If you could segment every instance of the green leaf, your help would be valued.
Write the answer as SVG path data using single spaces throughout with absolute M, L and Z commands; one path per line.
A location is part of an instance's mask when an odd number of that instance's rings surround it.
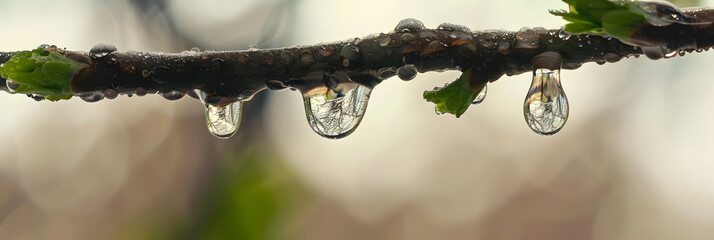
M 0 66 L 0 75 L 19 84 L 15 92 L 42 96 L 51 101 L 55 101 L 72 98 L 72 94 L 70 85 L 72 79 L 77 72 L 88 64 L 75 61 L 65 57 L 64 55 L 58 52 L 52 52 L 46 51 L 42 48 L 34 49 L 36 50 L 20 52 L 14 55 L 5 63 Z
M 570 5 L 570 11 L 560 10 L 550 10 L 551 14 L 561 17 L 570 23 L 566 24 L 564 30 L 573 34 L 589 33 L 598 34 L 606 34 L 619 39 L 620 41 L 631 44 L 629 36 L 643 24 L 648 24 L 644 14 L 650 14 L 640 8 L 636 2 L 628 1 L 590 0 L 562 0 Z
M 472 103 L 477 96 L 481 89 L 472 89 L 469 85 L 469 80 L 472 76 L 473 72 L 469 69 L 463 73 L 457 80 L 440 88 L 436 88 L 431 91 L 425 91 L 423 97 L 428 101 L 436 104 L 436 110 L 440 113 L 447 113 L 454 114 L 458 119 L 472 104 Z
M 604 16 L 602 20 L 603 30 L 606 34 L 613 36 L 619 39 L 628 39 L 632 32 L 638 28 L 640 24 L 646 21 L 645 16 L 630 11 L 624 10 L 618 11 L 612 11 L 608 13 Z

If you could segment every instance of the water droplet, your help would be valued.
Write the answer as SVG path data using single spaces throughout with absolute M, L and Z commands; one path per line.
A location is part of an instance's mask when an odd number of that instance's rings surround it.
M 604 60 L 610 63 L 614 63 L 620 61 L 622 57 L 622 56 L 616 53 L 608 53 L 604 55 Z
M 315 59 L 311 52 L 306 50 L 302 52 L 300 56 L 301 65 L 304 67 L 308 67 L 315 63 Z
M 200 52 L 200 49 L 198 47 L 194 47 L 192 48 L 188 51 L 195 52 Z
M 294 61 L 294 56 L 292 53 L 288 52 L 284 52 L 280 54 L 280 59 L 283 63 L 283 64 L 287 65 L 291 65 Z
M 259 50 L 257 45 L 253 44 L 250 44 L 248 47 L 248 51 L 255 51 Z
M 411 80 L 415 78 L 418 72 L 415 66 L 411 64 L 408 64 L 401 67 L 397 70 L 397 74 L 399 78 L 405 81 L 407 81 Z
M 508 42 L 501 42 L 498 46 L 498 48 L 497 48 L 500 53 L 505 55 L 506 54 L 510 53 L 510 43 Z
M 334 51 L 334 49 L 332 47 L 328 46 L 320 46 L 318 52 L 321 56 L 326 57 L 328 57 L 332 55 Z
M 526 29 L 520 31 L 516 33 L 516 43 L 514 47 L 517 49 L 535 49 L 540 47 L 540 45 L 539 41 L 540 37 L 536 32 L 531 29 Z
M 401 35 L 400 38 L 403 42 L 411 42 L 415 40 L 416 38 L 413 34 L 409 33 L 405 33 Z
M 659 46 L 654 46 L 652 47 L 642 47 L 642 50 L 643 52 L 649 59 L 656 60 L 663 58 L 665 56 L 665 52 L 663 48 Z
M 97 102 L 104 99 L 106 97 L 100 92 L 92 92 L 94 93 L 89 93 L 80 95 L 79 97 L 86 102 L 93 103 L 93 102 Z
M 533 71 L 533 78 L 531 86 L 524 103 L 524 116 L 527 123 L 534 132 L 545 135 L 551 135 L 557 133 L 565 124 L 567 120 L 569 108 L 567 98 L 560 83 L 560 69 L 552 70 L 545 68 L 541 68 Z
M 487 94 L 487 85 L 484 85 L 484 86 L 473 101 L 472 102 L 474 105 L 482 103 L 484 101 Z
M 303 93 L 306 114 L 308 122 L 312 129 L 321 136 L 328 138 L 336 139 L 344 137 L 352 133 L 360 123 L 365 113 L 371 91 L 371 89 L 355 83 L 343 83 L 333 90 L 323 86 L 318 87 Z
M 172 91 L 161 93 L 161 96 L 167 100 L 171 101 L 175 101 L 180 99 L 184 97 L 185 95 L 186 94 L 176 90 L 172 90 Z
M 678 53 L 679 56 L 685 56 L 686 52 L 687 51 L 681 50 L 679 50 Z
M 106 89 L 103 91 L 103 95 L 108 99 L 116 99 L 114 98 L 118 97 L 118 92 L 114 89 L 109 88 L 111 89 Z
M 385 47 L 391 43 L 391 37 L 388 35 L 383 35 L 385 36 L 381 36 L 379 40 L 379 44 L 381 47 Z
M 7 79 L 5 80 L 6 86 L 11 92 L 15 92 L 15 91 L 20 85 L 20 84 L 13 81 L 9 79 Z
M 567 32 L 566 32 L 562 27 L 558 33 L 558 37 L 563 40 L 566 41 L 571 37 L 571 34 Z
M 135 94 L 138 96 L 145 96 L 148 92 L 147 88 L 139 87 L 135 89 Z
M 437 30 L 452 31 L 457 31 L 469 33 L 472 31 L 467 27 L 461 25 L 449 23 L 441 23 L 437 28 Z
M 117 49 L 115 46 L 108 44 L 97 44 L 93 47 L 92 47 L 89 53 L 91 57 L 96 58 L 101 58 L 106 56 L 113 52 L 117 51 Z
M 210 133 L 216 137 L 223 139 L 229 138 L 235 134 L 240 124 L 242 103 L 240 100 L 223 107 L 216 106 L 206 103 L 207 94 L 200 90 L 194 90 L 204 105 L 207 127 Z
M 210 66 L 211 71 L 218 72 L 223 66 L 225 62 L 223 59 L 219 58 L 214 58 L 216 59 L 211 60 L 211 68 Z
M 358 47 L 352 44 L 349 44 L 344 47 L 343 48 L 340 53 L 340 56 L 344 58 L 343 61 L 343 67 L 349 68 L 347 67 L 353 68 L 356 64 L 361 58 L 361 56 L 360 51 Z
M 168 82 L 169 78 L 168 80 L 171 70 L 167 67 L 163 66 L 159 66 L 152 69 L 149 75 L 154 82 L 159 83 L 164 83 Z
M 421 30 L 425 28 L 423 23 L 420 21 L 412 18 L 408 18 L 400 21 L 396 27 L 395 26 L 394 32 L 415 32 Z

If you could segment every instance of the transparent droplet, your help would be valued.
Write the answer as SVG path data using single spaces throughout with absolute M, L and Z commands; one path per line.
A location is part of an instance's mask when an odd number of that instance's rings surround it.
M 418 72 L 415 66 L 411 64 L 408 64 L 401 67 L 397 70 L 397 74 L 399 78 L 405 81 L 407 81 L 411 80 L 415 78 Z
M 330 89 L 324 86 L 317 87 L 303 93 L 306 115 L 309 124 L 314 131 L 323 137 L 335 139 L 341 138 L 349 135 L 354 131 L 361 121 L 365 113 L 371 91 L 371 89 L 361 85 L 353 83 L 342 83 L 334 89 Z
M 114 45 L 106 44 L 98 44 L 91 48 L 89 55 L 95 58 L 100 58 L 104 57 L 113 52 L 117 51 L 117 49 Z
M 171 101 L 175 101 L 180 99 L 184 97 L 185 95 L 185 93 L 183 93 L 177 90 L 172 90 L 172 91 L 161 93 L 161 96 L 167 100 Z
M 487 85 L 484 85 L 484 86 L 473 101 L 472 102 L 474 105 L 482 103 L 484 101 L 487 94 Z
M 223 107 L 216 106 L 206 103 L 207 94 L 205 92 L 198 90 L 194 90 L 203 104 L 205 109 L 205 115 L 207 127 L 210 133 L 216 137 L 222 139 L 228 139 L 236 133 L 241 121 L 241 115 L 242 101 L 237 101 L 235 102 Z
M 396 27 L 395 26 L 394 32 L 415 32 L 421 30 L 425 28 L 423 23 L 420 21 L 412 18 L 408 18 L 400 21 Z
M 551 70 L 543 68 L 534 70 L 532 84 L 524 102 L 524 116 L 527 123 L 534 132 L 544 135 L 551 135 L 556 133 L 563 127 L 567 120 L 569 108 L 567 98 L 560 83 L 560 70 Z
M 558 37 L 563 40 L 566 41 L 571 37 L 571 34 L 565 31 L 562 27 L 558 33 Z
M 15 92 L 16 89 L 19 88 L 20 84 L 13 81 L 9 79 L 6 79 L 5 81 L 7 89 L 11 92 Z
M 85 100 L 83 101 L 87 102 L 91 103 L 100 101 L 104 99 L 105 97 L 102 92 L 96 91 L 98 92 L 89 93 L 80 95 L 80 99 Z

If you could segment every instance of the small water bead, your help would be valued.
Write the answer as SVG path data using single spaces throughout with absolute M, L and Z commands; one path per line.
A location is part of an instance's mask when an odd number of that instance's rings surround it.
M 226 106 L 222 107 L 215 106 L 207 103 L 208 94 L 200 90 L 195 90 L 196 95 L 198 95 L 204 106 L 207 127 L 210 133 L 216 137 L 221 139 L 225 139 L 229 138 L 235 134 L 239 128 L 241 117 L 242 101 L 237 101 Z
M 293 54 L 289 52 L 284 52 L 280 54 L 280 59 L 283 64 L 287 65 L 291 65 L 294 61 L 295 58 Z
M 500 53 L 505 55 L 510 53 L 510 43 L 508 42 L 503 42 L 498 45 L 498 50 Z
M 606 62 L 613 63 L 620 61 L 622 57 L 621 55 L 614 53 L 607 53 L 604 55 L 604 59 Z
M 479 92 L 475 99 L 472 102 L 474 105 L 482 103 L 484 101 L 487 94 L 487 83 Z
M 642 47 L 642 50 L 645 55 L 650 59 L 655 60 L 661 59 L 661 58 L 665 57 L 666 52 L 665 51 L 662 47 L 658 46 L 654 46 L 652 47 Z
M 360 49 L 356 46 L 352 44 L 349 44 L 344 47 L 343 48 L 340 53 L 340 56 L 344 58 L 343 61 L 343 67 L 349 67 L 353 65 L 361 59 L 361 56 Z
M 571 34 L 565 31 L 562 27 L 558 33 L 558 37 L 563 40 L 566 41 L 571 37 Z
M 371 91 L 371 89 L 355 83 L 341 83 L 337 88 L 332 89 L 322 86 L 303 92 L 303 98 L 305 106 L 306 116 L 309 124 L 313 130 L 320 135 L 327 138 L 336 139 L 344 137 L 352 133 L 357 127 L 361 121 L 365 113 Z
M 315 63 L 315 59 L 311 52 L 310 52 L 306 50 L 301 53 L 300 58 L 301 66 L 304 67 L 308 67 Z
M 217 72 L 223 68 L 225 62 L 223 59 L 219 58 L 214 58 L 210 63 L 210 67 L 211 71 Z
M 408 18 L 400 21 L 396 27 L 395 26 L 394 32 L 400 33 L 401 32 L 415 32 L 421 30 L 425 28 L 423 23 L 420 21 L 412 18 Z
M 161 93 L 161 96 L 167 100 L 171 101 L 175 101 L 180 99 L 184 97 L 185 95 L 186 94 L 176 90 L 172 90 L 172 91 Z
M 108 99 L 116 99 L 114 98 L 118 97 L 118 92 L 114 89 L 109 88 L 111 89 L 106 89 L 103 91 L 103 95 Z
M 412 64 L 408 64 L 401 67 L 397 70 L 397 75 L 401 80 L 408 81 L 414 79 L 418 73 L 418 71 L 416 67 Z
M 334 51 L 334 49 L 332 47 L 328 46 L 320 46 L 318 52 L 322 57 L 328 57 L 332 55 Z
M 6 79 L 5 82 L 6 86 L 11 92 L 15 92 L 15 91 L 20 85 L 20 84 L 15 82 L 10 79 Z
M 194 47 L 189 50 L 191 52 L 201 52 L 199 48 L 198 47 Z
M 139 87 L 135 89 L 135 94 L 138 96 L 145 96 L 148 92 L 147 88 Z
M 117 51 L 117 49 L 114 45 L 106 44 L 97 44 L 93 47 L 92 47 L 89 53 L 91 57 L 96 58 L 101 58 L 106 56 L 113 52 Z
M 400 38 L 403 42 L 408 42 L 406 43 L 414 41 L 416 38 L 413 34 L 409 33 L 405 33 L 401 35 Z
M 520 31 L 516 33 L 516 43 L 514 47 L 517 49 L 535 49 L 540 47 L 540 43 L 539 42 L 540 37 L 534 30 L 530 29 L 521 29 Z
M 106 97 L 100 92 L 92 92 L 94 93 L 83 94 L 78 97 L 86 102 L 91 103 L 100 101 L 104 99 Z
M 382 35 L 384 36 L 380 36 L 379 40 L 379 44 L 381 47 L 385 47 L 389 45 L 391 42 L 391 37 L 388 35 Z
M 673 52 L 666 53 L 664 57 L 665 58 L 672 58 L 677 56 L 678 55 L 678 51 L 671 51 Z
M 169 81 L 171 70 L 167 67 L 163 66 L 159 66 L 152 69 L 149 76 L 154 82 L 159 83 L 165 83 Z
M 449 23 L 441 23 L 437 28 L 437 30 L 452 31 L 458 31 L 463 32 L 470 33 L 471 31 L 468 27 L 461 25 Z

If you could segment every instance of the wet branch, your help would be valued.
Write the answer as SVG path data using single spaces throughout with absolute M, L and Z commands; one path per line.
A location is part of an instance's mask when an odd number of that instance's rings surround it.
M 72 59 L 86 63 L 88 67 L 79 72 L 71 81 L 72 94 L 80 97 L 100 93 L 112 99 L 117 94 L 132 94 L 139 95 L 159 93 L 170 99 L 177 99 L 197 88 L 210 95 L 213 102 L 218 103 L 249 99 L 256 93 L 264 89 L 279 89 L 290 87 L 305 90 L 331 82 L 353 81 L 371 88 L 383 80 L 398 74 L 399 68 L 414 66 L 418 72 L 473 69 L 476 76 L 470 83 L 472 87 L 497 80 L 503 75 L 513 75 L 532 71 L 531 61 L 535 56 L 544 52 L 557 52 L 563 56 L 562 67 L 566 69 L 575 69 L 587 62 L 616 62 L 623 57 L 636 56 L 644 53 L 652 59 L 659 59 L 669 52 L 710 48 L 714 40 L 714 29 L 710 23 L 699 25 L 672 24 L 665 27 L 644 26 L 637 35 L 654 44 L 649 47 L 637 47 L 625 44 L 614 38 L 596 35 L 567 35 L 562 30 L 537 28 L 514 31 L 482 31 L 472 32 L 465 27 L 449 24 L 440 25 L 437 29 L 425 29 L 417 20 L 404 20 L 394 31 L 340 42 L 278 49 L 257 49 L 221 52 L 207 51 L 189 51 L 174 54 L 145 52 L 79 52 L 48 48 L 49 51 L 59 51 Z M 710 20 L 713 11 L 700 10 L 696 12 L 700 18 Z M 0 53 L 0 62 L 6 62 L 15 52 Z M 399 77 L 410 80 L 409 75 Z M 3 83 L 3 90 L 8 90 Z

